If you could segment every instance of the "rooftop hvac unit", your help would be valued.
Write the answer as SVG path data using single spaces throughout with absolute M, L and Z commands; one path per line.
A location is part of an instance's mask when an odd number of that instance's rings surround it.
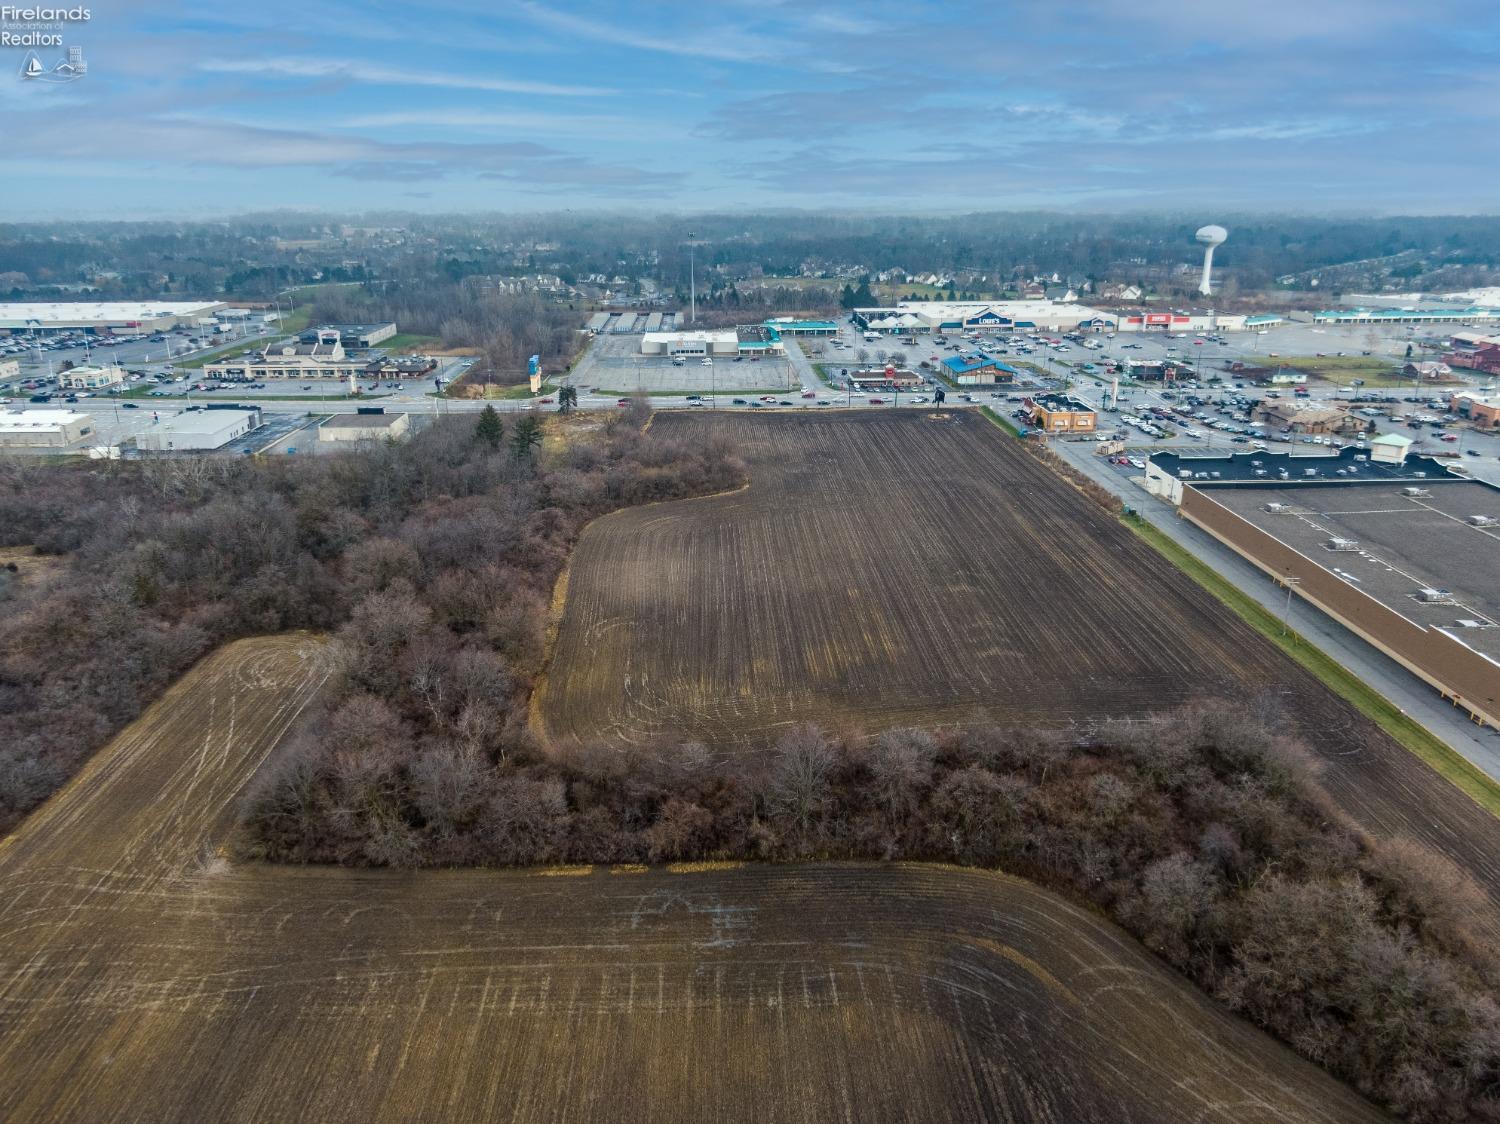
M 1464 628 L 1481 628 L 1492 627 L 1491 623 L 1487 621 L 1466 618 L 1455 621 L 1455 627 Z
M 1413 486 L 1409 486 L 1402 489 L 1402 495 L 1409 497 L 1425 497 L 1430 495 L 1429 489 Z
M 1497 520 L 1491 516 L 1479 514 L 1468 517 L 1467 522 L 1471 525 L 1477 527 L 1491 527 L 1497 525 Z
M 1277 502 L 1269 502 L 1265 504 L 1265 511 L 1273 513 L 1282 513 L 1288 509 L 1288 505 Z
M 1445 590 L 1430 588 L 1424 588 L 1417 591 L 1418 600 L 1429 603 L 1443 603 L 1451 601 L 1451 593 Z
M 1327 548 L 1333 551 L 1341 551 L 1345 552 L 1356 551 L 1360 544 L 1355 540 L 1344 538 L 1334 537 L 1327 541 Z

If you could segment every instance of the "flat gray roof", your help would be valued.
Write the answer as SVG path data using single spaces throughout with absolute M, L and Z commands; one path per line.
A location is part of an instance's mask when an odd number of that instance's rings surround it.
M 173 415 L 163 415 L 159 424 L 165 430 L 182 433 L 211 434 L 235 424 L 252 420 L 260 415 L 260 410 L 215 409 L 194 411 L 185 410 Z
M 1402 491 L 1414 482 L 1404 481 L 1398 485 L 1301 485 L 1293 488 L 1245 487 L 1204 489 L 1206 495 L 1393 610 L 1424 627 L 1439 628 L 1489 657 L 1500 660 L 1500 489 L 1480 482 L 1450 482 L 1431 488 L 1428 496 L 1408 497 Z M 1452 602 L 1427 603 L 1416 596 L 1420 589 L 1447 590 Z M 1328 542 L 1337 537 L 1357 544 L 1353 550 L 1330 550 Z M 1480 528 L 1468 522 L 1471 516 L 1488 516 L 1497 525 Z M 1487 627 L 1459 627 L 1458 620 L 1478 620 Z M 1285 505 L 1281 512 L 1266 511 L 1268 502 Z
M 390 413 L 388 414 L 347 414 L 335 415 L 325 420 L 321 425 L 325 428 L 389 428 L 405 415 L 401 413 Z

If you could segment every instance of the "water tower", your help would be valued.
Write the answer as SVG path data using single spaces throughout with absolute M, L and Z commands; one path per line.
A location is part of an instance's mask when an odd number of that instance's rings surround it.
M 1214 249 L 1227 240 L 1227 232 L 1224 227 L 1217 225 L 1207 225 L 1197 231 L 1195 237 L 1197 241 L 1205 246 L 1202 274 L 1199 287 L 1199 293 L 1205 296 L 1211 295 L 1211 267 Z

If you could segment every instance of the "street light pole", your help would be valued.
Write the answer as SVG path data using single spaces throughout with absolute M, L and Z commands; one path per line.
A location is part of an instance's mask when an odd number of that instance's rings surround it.
M 690 264 L 690 323 L 696 325 L 696 297 L 695 274 L 695 242 L 696 236 L 695 232 L 689 232 Z

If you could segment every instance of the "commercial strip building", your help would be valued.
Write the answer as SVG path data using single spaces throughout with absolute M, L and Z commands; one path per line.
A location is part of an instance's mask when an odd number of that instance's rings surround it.
M 286 378 L 319 379 L 357 379 L 363 375 L 366 360 L 348 357 L 337 329 L 320 329 L 313 333 L 313 341 L 295 340 L 279 340 L 235 358 L 218 360 L 204 365 L 203 370 L 207 378 L 231 381 L 257 381 Z
M 60 388 L 70 390 L 102 391 L 122 386 L 126 383 L 126 371 L 117 366 L 84 365 L 72 367 L 57 374 L 57 381 Z
M 718 357 L 781 355 L 786 351 L 778 330 L 764 325 L 746 325 L 734 329 L 645 332 L 641 338 L 640 351 L 641 355 Z
M 40 409 L 11 412 L 0 412 L 0 448 L 15 449 L 64 449 L 77 444 L 95 433 L 90 416 L 69 410 Z
M 138 434 L 135 439 L 138 450 L 156 452 L 212 451 L 251 432 L 263 424 L 262 412 L 255 408 L 235 407 L 187 410 L 171 415 L 163 415 L 156 424 Z
M 0 303 L 0 329 L 15 332 L 83 329 L 97 332 L 118 330 L 139 331 L 165 331 L 181 326 L 196 326 L 229 306 L 222 302 L 185 302 L 147 301 L 143 302 L 44 302 Z
M 1204 332 L 1242 331 L 1248 327 L 1248 317 L 1241 314 L 1219 314 L 1208 312 L 1168 312 L 1119 313 L 1117 330 L 1121 332 Z
M 1025 400 L 1023 405 L 1032 426 L 1050 434 L 1093 433 L 1097 428 L 1097 414 L 1093 406 L 1081 398 L 1069 394 L 1049 393 L 1034 396 Z
M 1246 454 L 1217 458 L 1154 454 L 1148 463 L 1148 489 L 1177 503 L 1180 513 L 1307 602 L 1312 603 L 1421 678 L 1481 723 L 1500 724 L 1500 488 L 1459 476 L 1431 458 L 1406 456 L 1399 463 L 1375 464 L 1347 448 L 1334 456 L 1289 457 L 1284 454 Z M 1279 465 L 1272 479 L 1249 474 Z
M 1399 434 L 1385 434 L 1370 441 L 1367 450 L 1346 444 L 1333 452 L 1303 455 L 1265 450 L 1218 455 L 1192 455 L 1165 451 L 1152 454 L 1146 464 L 1146 491 L 1178 505 L 1185 487 L 1203 482 L 1250 487 L 1287 487 L 1312 486 L 1333 482 L 1368 482 L 1424 486 L 1431 481 L 1462 482 L 1468 478 L 1452 471 L 1441 459 L 1410 453 L 1411 440 Z
M 1062 331 L 1111 331 L 1117 323 L 1114 316 L 1078 303 L 1046 300 L 1007 301 L 932 302 L 904 301 L 892 306 L 851 310 L 851 321 L 863 331 L 916 335 L 952 332 L 1027 330 Z
M 837 333 L 839 326 L 836 321 L 824 320 L 802 320 L 790 318 L 772 318 L 764 321 L 764 326 L 773 329 L 780 335 L 831 336 Z
M 1480 323 L 1500 321 L 1500 309 L 1476 307 L 1461 308 L 1389 308 L 1375 309 L 1365 308 L 1324 310 L 1310 313 L 1294 311 L 1289 314 L 1291 320 L 1318 324 L 1349 325 L 1402 325 Z
M 410 419 L 407 413 L 386 413 L 380 408 L 362 408 L 357 413 L 332 416 L 319 425 L 317 439 L 321 443 L 352 442 L 378 440 L 398 440 L 406 435 L 410 428 Z
M 332 324 L 309 329 L 300 334 L 299 341 L 305 343 L 318 343 L 321 333 L 336 332 L 344 349 L 349 350 L 359 350 L 372 348 L 397 335 L 397 326 L 394 322 L 376 325 Z
M 679 332 L 647 332 L 642 335 L 640 349 L 642 355 L 722 357 L 738 355 L 738 336 L 734 330 L 691 330 Z

